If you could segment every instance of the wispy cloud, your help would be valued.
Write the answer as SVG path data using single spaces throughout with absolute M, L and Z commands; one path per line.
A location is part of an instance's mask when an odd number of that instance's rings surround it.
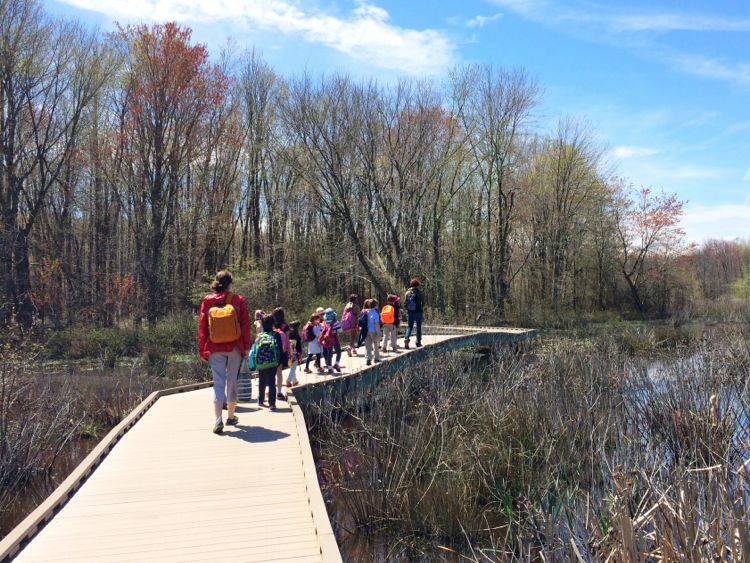
M 675 53 L 666 48 L 653 49 L 658 43 L 656 35 L 672 32 L 750 32 L 750 19 L 735 19 L 694 14 L 664 12 L 658 13 L 628 13 L 590 3 L 564 4 L 539 0 L 491 0 L 493 4 L 503 7 L 538 23 L 562 29 L 566 33 L 579 35 L 593 41 L 600 41 L 640 48 L 650 57 L 679 70 L 696 76 L 730 82 L 744 86 L 750 84 L 750 63 L 732 63 L 693 53 Z
M 622 159 L 633 158 L 646 157 L 655 155 L 659 153 L 659 151 L 653 148 L 630 146 L 619 146 L 614 148 L 611 152 L 614 157 Z
M 750 20 L 734 19 L 667 13 L 659 14 L 628 15 L 614 16 L 610 18 L 604 17 L 603 19 L 609 22 L 614 29 L 626 31 L 696 31 L 741 32 L 750 30 Z
M 733 64 L 728 64 L 718 60 L 707 57 L 696 55 L 680 55 L 674 58 L 675 64 L 684 71 L 700 76 L 715 79 L 724 80 L 746 85 L 750 83 L 750 64 L 746 63 Z
M 744 180 L 742 181 L 750 181 L 750 168 L 748 168 L 742 179 Z M 750 199 L 750 196 L 748 196 L 748 199 Z
M 465 24 L 468 27 L 477 27 L 482 28 L 487 24 L 498 20 L 502 17 L 502 13 L 496 13 L 495 15 L 489 16 L 478 15 L 473 18 L 466 21 Z
M 741 238 L 745 240 L 748 236 L 748 222 L 750 222 L 750 203 L 741 204 L 697 205 L 687 207 L 681 223 L 686 233 L 686 238 L 691 242 L 700 243 L 710 238 L 731 239 Z
M 581 3 L 579 8 L 574 5 L 542 0 L 491 0 L 493 4 L 504 7 L 529 18 L 550 23 L 554 22 L 571 24 L 593 25 L 601 32 L 602 26 L 614 31 L 650 31 L 659 32 L 682 31 L 739 32 L 750 31 L 750 19 L 734 19 L 701 15 L 664 12 L 659 13 L 655 12 L 632 14 L 623 13 L 589 3 Z
M 272 32 L 299 36 L 309 42 L 325 45 L 354 59 L 375 65 L 381 68 L 419 75 L 441 73 L 455 61 L 455 46 L 444 32 L 434 29 L 421 30 L 402 27 L 392 24 L 388 11 L 364 1 L 357 2 L 357 7 L 345 16 L 334 15 L 318 10 L 304 10 L 288 0 L 214 0 L 210 2 L 203 0 L 60 0 L 70 5 L 116 17 L 156 21 L 173 20 L 184 23 L 229 21 L 246 23 L 250 27 Z

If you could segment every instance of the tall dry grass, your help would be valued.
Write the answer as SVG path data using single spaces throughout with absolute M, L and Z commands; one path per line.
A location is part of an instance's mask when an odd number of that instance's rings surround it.
M 737 327 L 707 335 L 693 346 L 658 362 L 625 354 L 615 339 L 605 337 L 581 341 L 557 341 L 553 347 L 540 346 L 533 354 L 521 357 L 499 350 L 490 364 L 481 366 L 464 354 L 451 354 L 399 374 L 376 388 L 368 399 L 344 404 L 319 404 L 307 410 L 319 448 L 322 481 L 332 500 L 334 526 L 366 535 L 398 539 L 412 550 L 402 559 L 414 559 L 415 548 L 429 561 L 452 551 L 476 561 L 536 560 L 691 561 L 718 559 L 750 561 L 745 477 L 739 470 L 748 452 L 750 355 L 747 334 Z

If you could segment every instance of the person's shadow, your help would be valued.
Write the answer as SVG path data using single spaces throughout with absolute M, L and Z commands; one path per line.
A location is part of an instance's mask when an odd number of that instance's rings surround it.
M 224 436 L 241 439 L 247 442 L 256 443 L 264 443 L 276 441 L 290 436 L 289 433 L 273 430 L 258 426 L 246 425 L 248 426 L 238 425 L 233 431 L 224 433 Z

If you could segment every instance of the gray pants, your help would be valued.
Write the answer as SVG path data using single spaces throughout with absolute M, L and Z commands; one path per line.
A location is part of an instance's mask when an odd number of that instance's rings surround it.
M 366 357 L 368 361 L 372 360 L 374 349 L 374 356 L 375 360 L 380 360 L 380 355 L 379 340 L 380 334 L 373 332 L 368 332 L 368 333 L 365 339 Z
M 231 352 L 215 352 L 210 355 L 208 360 L 212 371 L 213 377 L 214 401 L 223 403 L 224 402 L 236 403 L 238 399 L 237 390 L 237 377 L 242 359 L 240 352 L 236 348 Z
M 383 328 L 383 332 L 382 347 L 385 352 L 388 346 L 388 341 L 390 340 L 392 349 L 394 352 L 397 348 L 397 327 L 392 324 L 384 324 L 382 328 Z

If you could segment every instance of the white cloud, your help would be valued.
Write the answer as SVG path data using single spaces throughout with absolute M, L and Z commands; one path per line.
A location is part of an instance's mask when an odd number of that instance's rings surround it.
M 750 181 L 750 168 L 748 168 L 742 179 L 744 180 L 742 181 Z M 748 196 L 748 200 L 750 200 L 750 196 Z
M 469 27 L 477 27 L 481 28 L 488 23 L 493 22 L 498 20 L 502 17 L 502 13 L 497 13 L 491 16 L 486 16 L 478 15 L 471 19 L 466 21 L 465 25 Z
M 141 20 L 213 23 L 221 21 L 244 22 L 249 26 L 276 33 L 298 35 L 310 42 L 322 44 L 356 59 L 390 70 L 419 75 L 440 73 L 453 64 L 455 47 L 446 34 L 436 29 L 417 30 L 397 26 L 392 23 L 386 10 L 363 1 L 346 17 L 336 16 L 320 11 L 306 11 L 287 0 L 132 0 L 60 0 L 70 5 L 116 17 L 132 18 Z
M 614 157 L 622 159 L 633 158 L 646 157 L 655 155 L 659 153 L 659 151 L 655 149 L 645 147 L 627 146 L 619 146 L 614 148 L 611 152 Z
M 675 64 L 684 71 L 700 76 L 710 78 L 734 82 L 740 84 L 750 84 L 750 64 L 746 63 L 740 63 L 731 65 L 718 60 L 707 57 L 696 55 L 680 55 L 674 59 Z
M 686 233 L 686 239 L 690 242 L 700 243 L 710 238 L 723 239 L 747 239 L 750 235 L 750 203 L 740 204 L 698 205 L 687 207 L 681 223 Z
M 675 67 L 681 71 L 697 76 L 731 82 L 744 86 L 750 84 L 750 64 L 743 62 L 727 62 L 696 54 L 683 53 L 669 54 L 671 50 L 661 48 L 649 34 L 686 31 L 699 32 L 735 32 L 742 33 L 750 31 L 750 19 L 738 19 L 679 13 L 644 13 L 630 14 L 582 3 L 578 7 L 540 0 L 492 0 L 493 4 L 509 9 L 533 21 L 563 29 L 566 33 L 579 35 L 593 41 L 602 41 L 619 46 L 626 45 L 647 51 L 649 57 L 658 59 L 661 63 Z
M 580 9 L 559 3 L 542 0 L 492 0 L 493 4 L 501 6 L 538 21 L 588 25 L 594 26 L 595 30 L 601 32 L 602 26 L 616 32 L 630 31 L 635 32 L 643 31 L 666 32 L 675 31 L 740 32 L 750 31 L 750 19 L 736 19 L 669 12 L 653 13 L 626 14 L 600 8 L 597 10 L 596 5 L 582 3 Z

